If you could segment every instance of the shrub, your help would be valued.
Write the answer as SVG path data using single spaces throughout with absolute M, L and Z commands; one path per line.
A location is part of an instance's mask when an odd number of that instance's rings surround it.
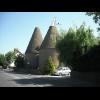
M 5 65 L 6 64 L 6 60 L 4 55 L 2 54 L 0 54 L 0 67 L 1 65 L 3 69 Z
M 76 59 L 76 57 L 73 61 L 72 69 L 75 71 L 84 72 L 100 72 L 100 44 L 99 46 L 95 46 L 92 48 L 91 49 L 91 50 L 86 53 L 88 54 L 85 54 L 82 56 Z
M 23 56 L 19 55 L 16 57 L 15 64 L 15 65 L 17 68 L 21 68 L 25 67 L 25 61 Z
M 9 64 L 15 60 L 15 52 L 13 51 L 9 51 L 9 52 L 5 54 L 5 58 L 8 64 Z
M 46 74 L 50 75 L 53 74 L 54 69 L 55 71 L 55 66 L 54 65 L 51 57 L 50 56 L 48 60 L 46 60 L 45 65 L 43 68 L 43 73 Z

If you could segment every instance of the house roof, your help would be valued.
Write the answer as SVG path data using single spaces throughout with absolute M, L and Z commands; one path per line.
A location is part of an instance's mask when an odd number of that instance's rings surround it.
M 37 27 L 36 27 L 31 38 L 25 53 L 38 53 L 38 52 L 43 40 L 40 29 Z
M 55 26 L 50 26 L 46 35 L 43 42 L 42 43 L 41 47 L 40 48 L 40 49 L 49 48 L 55 48 L 56 41 L 56 37 L 58 33 L 58 32 Z

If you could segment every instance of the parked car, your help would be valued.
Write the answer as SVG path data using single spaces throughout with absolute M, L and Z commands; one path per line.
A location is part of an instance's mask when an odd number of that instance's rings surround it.
M 59 67 L 59 68 L 55 70 L 53 74 L 56 75 L 60 75 L 60 76 L 68 74 L 66 75 L 70 75 L 71 70 L 67 67 Z

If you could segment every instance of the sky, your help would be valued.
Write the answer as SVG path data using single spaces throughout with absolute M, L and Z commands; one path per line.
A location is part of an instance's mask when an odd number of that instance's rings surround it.
M 89 26 L 93 29 L 95 37 L 96 36 L 98 36 L 97 28 L 98 26 L 99 25 L 95 24 L 92 18 L 92 16 L 89 16 L 85 15 L 85 12 L 0 12 L 0 53 L 5 54 L 9 51 L 13 51 L 15 47 L 16 48 L 17 48 L 23 53 L 25 53 L 26 50 L 32 35 L 34 31 L 35 27 L 39 27 L 43 38 L 44 38 L 49 28 L 49 25 L 50 27 L 53 20 L 55 16 L 56 18 L 56 22 L 62 24 L 56 26 L 58 31 L 62 28 L 62 29 L 67 30 L 75 25 L 77 25 L 79 27 L 84 21 L 86 24 L 86 29 Z

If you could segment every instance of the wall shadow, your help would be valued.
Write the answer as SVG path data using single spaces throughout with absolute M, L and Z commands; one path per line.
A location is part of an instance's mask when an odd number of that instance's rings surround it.
M 36 86 L 34 87 L 40 87 L 41 84 L 43 87 L 71 87 L 75 86 L 68 83 L 68 81 L 66 84 L 65 80 L 66 82 L 65 78 L 58 78 L 60 79 L 53 77 L 48 78 L 46 77 L 36 77 L 38 78 L 34 77 L 36 78 L 31 78 L 23 79 L 25 78 L 21 79 L 15 79 L 10 81 L 14 81 L 18 84 L 20 84 L 24 86 L 26 85 L 27 88 L 27 85 L 31 85 L 32 86 L 33 84 L 33 88 L 35 84 Z M 69 80 L 68 78 L 67 82 L 68 80 Z

